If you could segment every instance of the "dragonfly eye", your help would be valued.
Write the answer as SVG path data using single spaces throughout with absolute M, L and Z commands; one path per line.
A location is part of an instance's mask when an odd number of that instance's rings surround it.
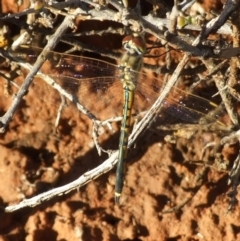
M 124 48 L 132 55 L 136 54 L 137 55 L 141 55 L 145 54 L 146 50 L 146 44 L 144 40 L 140 35 L 136 34 L 132 35 L 130 35 L 125 37 L 122 42 Z

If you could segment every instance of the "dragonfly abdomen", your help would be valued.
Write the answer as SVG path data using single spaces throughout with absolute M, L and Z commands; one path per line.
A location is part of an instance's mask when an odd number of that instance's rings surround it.
M 122 191 L 125 169 L 125 165 L 127 157 L 128 149 L 127 150 L 128 144 L 128 138 L 130 133 L 131 123 L 131 116 L 134 99 L 135 86 L 133 82 L 129 81 L 125 81 L 124 83 L 123 81 L 124 96 L 123 117 L 121 124 L 121 130 L 119 144 L 119 152 L 117 168 L 116 176 L 115 197 L 115 202 L 119 204 L 119 199 Z

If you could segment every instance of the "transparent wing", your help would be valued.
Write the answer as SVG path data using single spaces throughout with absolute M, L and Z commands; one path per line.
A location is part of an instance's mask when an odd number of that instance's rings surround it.
M 170 120 L 175 120 L 180 119 L 184 121 L 184 123 L 198 123 L 199 120 L 217 107 L 216 104 L 208 100 L 195 95 L 184 91 L 176 87 L 172 87 L 171 92 L 163 101 L 161 107 L 160 115 L 162 120 L 164 120 L 168 125 Z M 168 83 L 163 83 L 160 79 L 147 77 L 145 74 L 142 74 L 138 80 L 136 100 L 137 108 L 144 111 L 144 106 L 148 106 L 152 105 L 161 93 L 164 84 L 166 85 Z M 214 122 L 220 117 L 216 116 L 211 116 L 207 118 L 209 122 Z
M 122 115 L 123 97 L 123 93 L 121 79 L 121 70 L 117 66 L 100 60 L 77 56 L 67 55 L 54 52 L 49 52 L 47 60 L 41 70 L 44 73 L 50 76 L 66 90 L 73 95 L 76 96 L 81 104 L 99 118 L 108 118 Z M 202 117 L 207 114 L 217 106 L 213 103 L 200 97 L 192 95 L 173 86 L 171 92 L 162 104 L 161 114 L 162 120 L 167 121 L 177 118 L 183 120 L 187 123 L 196 123 Z M 152 77 L 132 71 L 134 77 L 138 75 L 137 85 L 134 103 L 134 112 L 145 111 L 155 102 L 161 92 L 163 85 L 163 81 L 159 78 Z M 58 104 L 61 100 L 60 95 L 54 91 L 51 87 L 39 80 L 35 82 L 35 91 L 45 93 L 45 95 L 41 97 L 47 101 L 51 100 L 54 104 Z M 33 64 L 41 51 L 41 49 L 35 48 L 26 48 L 25 47 L 17 50 L 14 54 L 18 59 Z M 211 122 L 217 121 L 217 117 L 212 117 Z
M 55 52 L 49 52 L 46 61 L 41 69 L 42 72 L 50 77 L 64 89 L 69 93 L 76 97 L 83 106 L 98 118 L 105 119 L 117 116 L 122 116 L 122 103 L 123 95 L 122 84 L 119 78 L 120 75 L 118 67 L 109 63 L 95 59 L 84 57 L 60 54 Z M 39 78 L 35 78 L 32 86 L 37 98 L 39 98 L 58 107 L 61 102 L 61 97 L 59 93 Z M 17 52 L 11 52 L 18 60 L 32 64 L 35 62 L 42 50 L 38 48 L 19 47 Z

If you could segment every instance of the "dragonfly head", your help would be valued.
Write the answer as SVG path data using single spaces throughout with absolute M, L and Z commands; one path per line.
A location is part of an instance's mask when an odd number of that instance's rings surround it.
M 125 37 L 124 38 L 122 42 L 123 46 L 127 51 L 130 55 L 144 55 L 146 51 L 146 45 L 145 41 L 142 36 L 141 36 L 137 34 L 132 34 L 134 35 L 129 35 Z

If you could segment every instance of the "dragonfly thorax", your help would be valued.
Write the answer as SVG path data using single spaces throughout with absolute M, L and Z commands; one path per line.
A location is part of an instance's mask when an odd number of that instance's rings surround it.
M 120 66 L 121 67 L 123 67 L 124 71 L 129 70 L 140 71 L 142 64 L 142 56 L 136 55 L 138 56 L 132 55 L 131 55 L 127 52 L 123 54 L 121 59 Z

